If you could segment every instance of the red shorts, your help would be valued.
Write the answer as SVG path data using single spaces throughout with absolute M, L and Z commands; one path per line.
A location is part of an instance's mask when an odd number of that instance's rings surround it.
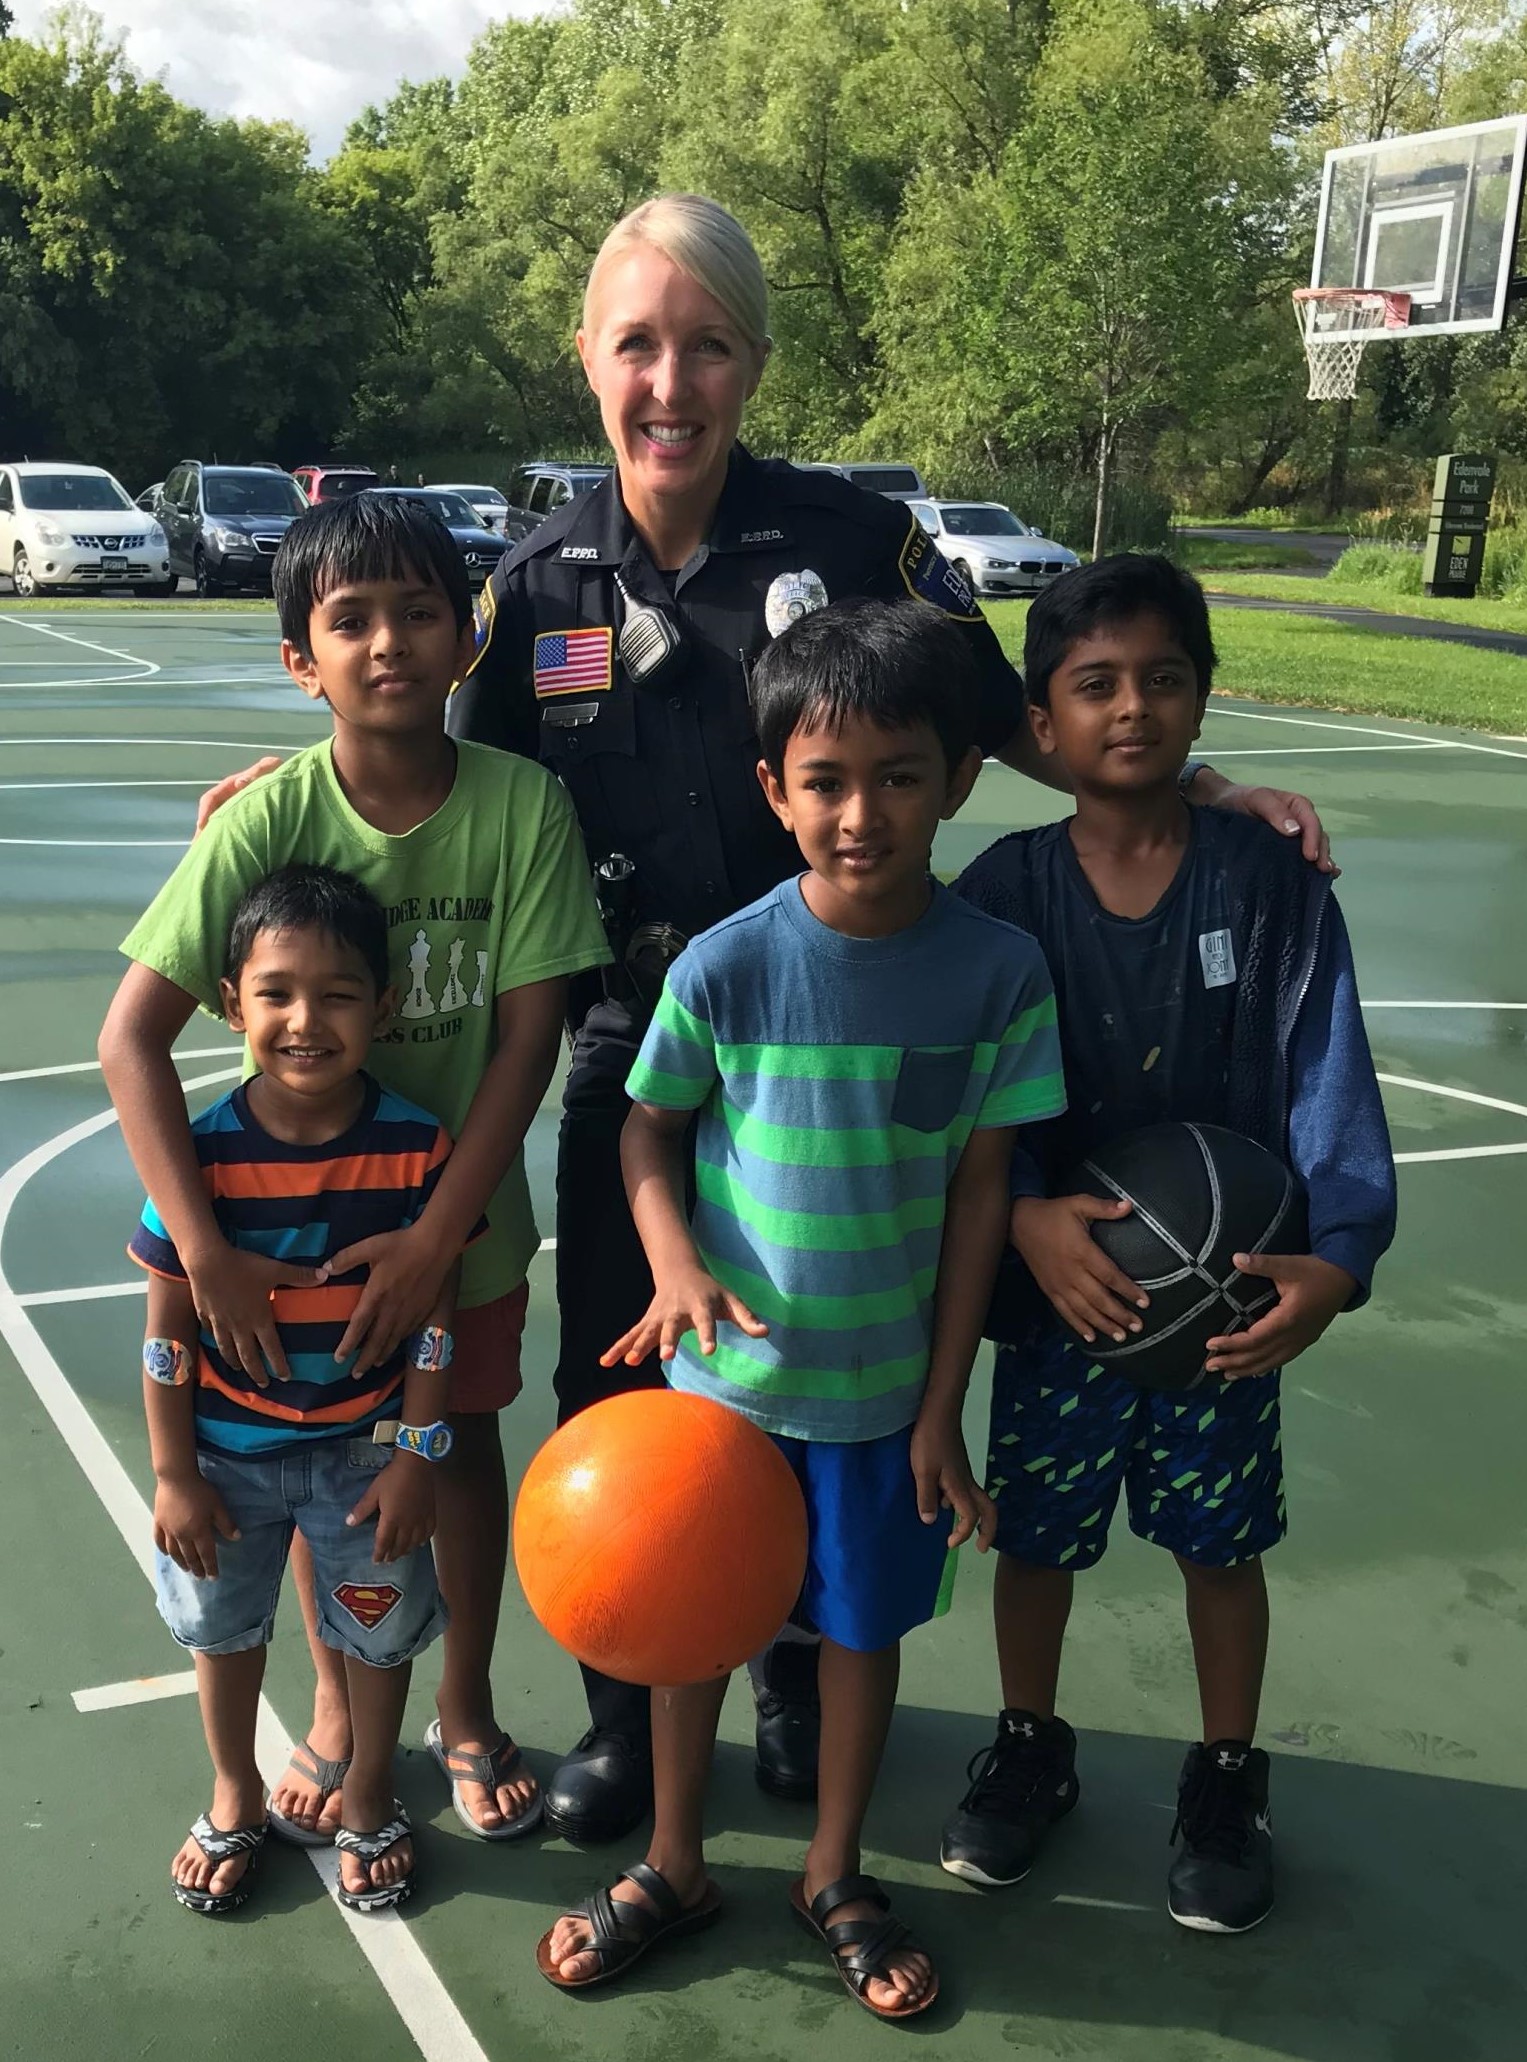
M 520 1350 L 528 1303 L 528 1281 L 510 1293 L 479 1306 L 456 1311 L 452 1328 L 454 1347 L 447 1406 L 452 1414 L 491 1413 L 507 1407 L 521 1391 Z

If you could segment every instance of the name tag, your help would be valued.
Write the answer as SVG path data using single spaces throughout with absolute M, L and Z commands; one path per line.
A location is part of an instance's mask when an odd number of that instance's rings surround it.
M 1220 929 L 1200 935 L 1198 943 L 1204 984 L 1209 989 L 1234 984 L 1237 974 L 1231 931 Z

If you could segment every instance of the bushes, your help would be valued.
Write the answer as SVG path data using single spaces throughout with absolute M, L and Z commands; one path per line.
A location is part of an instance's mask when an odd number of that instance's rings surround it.
M 1384 594 L 1421 594 L 1423 582 L 1423 553 L 1386 544 L 1364 542 L 1352 544 L 1331 569 L 1332 582 L 1367 585 Z M 1487 533 L 1479 596 L 1527 602 L 1527 528 L 1504 524 Z

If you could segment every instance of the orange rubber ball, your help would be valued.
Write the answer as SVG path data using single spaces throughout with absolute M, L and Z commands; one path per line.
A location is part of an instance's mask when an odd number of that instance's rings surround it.
M 519 1491 L 512 1530 L 515 1562 L 526 1599 L 543 1628 L 578 1660 L 618 1680 L 651 1686 L 694 1683 L 728 1674 L 773 1640 L 798 1600 L 807 1564 L 807 1519 L 800 1485 L 779 1447 L 749 1419 L 707 1398 L 663 1389 L 631 1391 L 591 1406 L 557 1430 L 533 1458 Z

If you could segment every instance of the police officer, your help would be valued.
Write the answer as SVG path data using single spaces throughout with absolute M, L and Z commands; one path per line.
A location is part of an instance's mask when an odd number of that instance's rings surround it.
M 626 1079 L 667 963 L 687 940 L 800 870 L 798 851 L 763 800 L 748 695 L 749 668 L 764 644 L 798 614 L 845 595 L 919 595 L 966 625 L 982 680 L 981 744 L 1044 778 L 1025 718 L 1021 684 L 971 597 L 905 506 L 859 490 L 835 475 L 753 458 L 736 439 L 744 404 L 758 386 L 769 351 L 763 269 L 741 225 L 712 201 L 673 195 L 640 206 L 610 232 L 590 272 L 577 346 L 618 464 L 600 487 L 565 504 L 505 559 L 480 598 L 478 656 L 454 697 L 448 723 L 454 734 L 540 758 L 564 781 L 577 809 L 618 955 L 615 976 L 576 995 L 557 1175 L 557 1280 L 562 1346 L 554 1383 L 563 1419 L 613 1392 L 662 1382 L 658 1366 L 603 1368 L 599 1358 L 651 1298 L 651 1281 L 625 1200 L 618 1159 Z M 546 1816 L 555 1829 L 580 1840 L 619 1837 L 650 1805 L 648 1694 L 584 1670 L 592 1725 L 546 1790 Z M 810 1798 L 815 1786 L 815 1647 L 787 1634 L 756 1667 L 758 1781 L 774 1794 Z M 1231 788 L 1205 768 L 1196 784 L 1306 835 L 1313 858 L 1320 826 L 1299 798 Z

